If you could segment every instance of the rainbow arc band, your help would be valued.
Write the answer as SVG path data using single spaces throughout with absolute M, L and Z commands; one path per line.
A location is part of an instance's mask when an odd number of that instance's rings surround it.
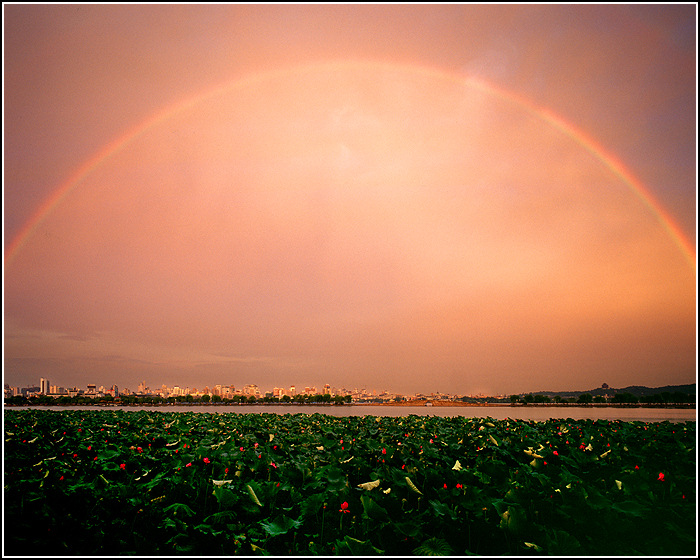
M 468 86 L 516 105 L 562 132 L 587 151 L 593 155 L 630 188 L 660 223 L 680 250 L 692 269 L 696 270 L 696 248 L 668 213 L 655 199 L 646 187 L 612 154 L 586 133 L 544 107 L 539 106 L 511 91 L 499 87 L 482 79 L 425 66 L 389 63 L 376 61 L 352 61 L 344 60 L 291 67 L 246 75 L 216 86 L 169 105 L 144 121 L 139 123 L 105 146 L 86 161 L 47 198 L 9 245 L 5 253 L 5 266 L 9 265 L 36 229 L 66 197 L 73 190 L 94 171 L 147 131 L 183 112 L 213 97 L 300 71 L 325 70 L 364 67 L 375 69 L 398 70 L 464 84 Z

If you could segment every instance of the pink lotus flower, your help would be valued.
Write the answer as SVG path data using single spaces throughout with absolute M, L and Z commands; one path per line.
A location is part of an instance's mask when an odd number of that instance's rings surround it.
M 211 461 L 210 462 L 209 458 L 205 457 L 203 460 L 204 463 L 209 464 Z
M 186 467 L 191 467 L 192 465 L 191 461 L 190 463 L 186 464 Z
M 238 449 L 242 452 L 245 450 L 243 449 L 245 448 L 241 447 Z

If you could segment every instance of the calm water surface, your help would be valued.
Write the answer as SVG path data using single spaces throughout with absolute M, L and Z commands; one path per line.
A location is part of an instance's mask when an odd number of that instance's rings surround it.
M 111 407 L 93 406 L 34 406 L 26 408 L 46 410 L 90 410 L 113 409 L 132 411 L 144 409 L 160 412 L 184 412 L 258 414 L 266 413 L 285 414 L 311 414 L 318 413 L 341 417 L 358 416 L 382 416 L 395 417 L 413 415 L 448 417 L 459 416 L 482 418 L 488 417 L 499 420 L 512 419 L 543 421 L 555 418 L 590 419 L 655 422 L 669 421 L 674 422 L 697 421 L 696 409 L 648 408 L 590 407 L 499 406 L 437 407 L 415 406 L 382 406 L 357 404 L 337 406 L 311 405 L 205 405 L 197 406 L 181 405 L 159 406 L 115 406 Z

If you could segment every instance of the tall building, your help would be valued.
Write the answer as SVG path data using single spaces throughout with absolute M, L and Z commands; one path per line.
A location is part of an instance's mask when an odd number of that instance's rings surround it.
M 44 395 L 48 395 L 50 392 L 50 387 L 49 380 L 45 378 L 42 377 L 40 380 L 40 393 Z

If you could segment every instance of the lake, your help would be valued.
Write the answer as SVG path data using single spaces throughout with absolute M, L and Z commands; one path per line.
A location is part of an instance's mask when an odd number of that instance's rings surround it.
M 696 409 L 592 406 L 555 407 L 551 406 L 443 406 L 390 406 L 354 404 L 350 405 L 291 405 L 258 404 L 254 405 L 188 405 L 138 406 L 32 406 L 27 408 L 46 410 L 89 410 L 110 409 L 127 410 L 147 409 L 163 412 L 236 413 L 243 414 L 259 413 L 292 414 L 302 413 L 307 414 L 317 413 L 340 417 L 357 416 L 382 416 L 395 417 L 413 415 L 448 417 L 461 416 L 480 418 L 490 417 L 498 420 L 511 419 L 543 421 L 555 418 L 619 420 L 626 421 L 661 422 L 666 421 L 675 422 L 696 421 Z

